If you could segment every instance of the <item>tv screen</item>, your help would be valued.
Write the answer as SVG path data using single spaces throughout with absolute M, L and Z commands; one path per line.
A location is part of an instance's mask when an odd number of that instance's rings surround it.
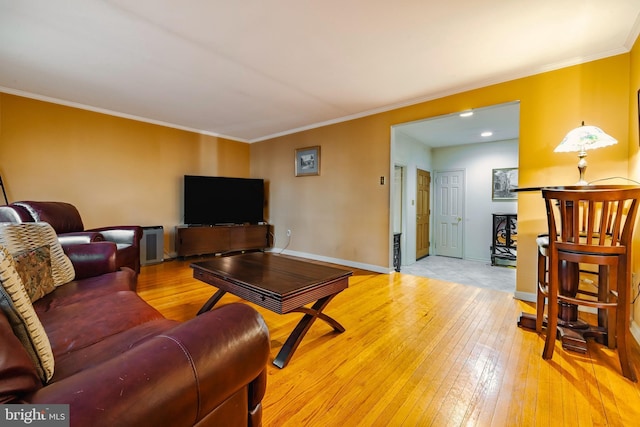
M 188 225 L 208 225 L 258 223 L 263 221 L 264 193 L 264 180 L 258 179 L 199 176 L 184 175 L 184 222 Z

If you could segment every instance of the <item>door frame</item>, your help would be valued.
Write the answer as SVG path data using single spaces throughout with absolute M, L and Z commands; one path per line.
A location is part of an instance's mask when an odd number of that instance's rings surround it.
M 407 181 L 408 169 L 407 165 L 400 163 L 393 163 L 392 168 L 392 172 L 390 182 L 390 197 L 391 211 L 392 215 L 390 217 L 390 265 L 393 269 L 393 236 L 395 232 L 394 227 L 395 221 L 399 219 L 401 228 L 400 247 L 402 256 L 401 259 L 401 265 L 406 265 L 405 260 L 405 256 L 407 253 L 407 225 L 408 221 L 407 196 Z M 399 189 L 395 187 L 395 172 L 396 168 L 400 168 L 402 171 L 402 177 Z M 397 196 L 399 196 L 402 205 L 399 212 L 396 210 L 394 201 Z M 400 191 L 399 195 L 396 192 Z

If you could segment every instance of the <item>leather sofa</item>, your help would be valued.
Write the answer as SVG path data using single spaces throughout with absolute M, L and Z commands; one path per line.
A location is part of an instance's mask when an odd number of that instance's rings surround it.
M 0 404 L 68 404 L 71 426 L 150 426 L 261 425 L 262 411 L 261 401 L 266 389 L 266 367 L 270 349 L 269 333 L 262 317 L 251 306 L 236 303 L 220 307 L 182 323 L 165 318 L 135 293 L 137 273 L 127 268 L 116 271 L 114 262 L 116 245 L 111 242 L 77 244 L 64 256 L 54 231 L 45 223 L 4 224 L 0 224 L 0 259 L 5 253 L 5 260 L 0 260 L 0 292 L 5 294 L 11 283 L 12 269 L 23 250 L 39 250 L 43 241 L 49 242 L 52 274 L 57 281 L 59 264 L 70 262 L 74 270 L 84 271 L 86 277 L 55 286 L 53 291 L 33 301 L 32 306 L 50 344 L 54 365 L 49 379 L 43 380 L 43 372 L 16 332 L 15 317 L 1 303 L 0 318 Z M 39 238 L 24 238 L 25 229 Z
M 83 222 L 79 212 L 74 205 L 63 202 L 37 201 L 19 201 L 0 208 L 0 222 L 47 222 L 54 228 L 63 247 L 79 243 L 84 243 L 107 240 L 116 243 L 117 247 L 116 263 L 118 268 L 123 267 L 128 267 L 139 273 L 140 269 L 140 241 L 142 237 L 142 228 L 138 226 L 109 226 L 85 230 Z

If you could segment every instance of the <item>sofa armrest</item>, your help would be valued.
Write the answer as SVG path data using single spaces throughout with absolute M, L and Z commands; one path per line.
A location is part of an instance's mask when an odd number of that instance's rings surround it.
M 95 228 L 87 231 L 97 232 L 104 236 L 105 240 L 111 241 L 117 244 L 125 244 L 139 246 L 139 243 L 142 237 L 142 227 L 138 226 L 113 226 L 111 227 L 107 227 Z
M 14 404 L 21 403 L 21 396 L 34 391 L 42 387 L 42 383 L 32 361 L 22 343 L 15 335 L 9 321 L 4 312 L 0 310 L 0 405 L 8 403 Z
M 103 235 L 99 232 L 87 231 L 81 232 L 72 232 L 68 233 L 58 234 L 58 240 L 63 247 L 76 244 L 80 244 L 87 243 L 104 241 L 105 239 Z
M 270 350 L 269 332 L 261 315 L 248 305 L 233 303 L 208 312 L 154 337 L 100 365 L 48 385 L 25 399 L 28 403 L 66 403 L 70 405 L 70 418 L 73 425 L 111 426 L 116 425 L 154 425 L 191 426 L 196 424 L 231 396 L 249 385 L 258 377 L 263 377 Z
M 105 241 L 101 242 L 67 245 L 62 248 L 71 261 L 74 267 L 76 280 L 117 271 L 116 260 L 117 247 L 115 243 Z

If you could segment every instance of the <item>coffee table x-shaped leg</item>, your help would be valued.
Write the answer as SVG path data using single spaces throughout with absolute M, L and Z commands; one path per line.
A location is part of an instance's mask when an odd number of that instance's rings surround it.
M 280 368 L 284 368 L 287 364 L 302 340 L 314 322 L 318 318 L 324 321 L 333 327 L 334 331 L 341 333 L 346 329 L 337 321 L 322 312 L 330 302 L 337 294 L 333 294 L 322 298 L 315 302 L 312 307 L 300 307 L 292 310 L 291 312 L 299 312 L 304 313 L 304 315 L 287 339 L 285 343 L 274 360 L 273 364 Z
M 310 307 L 298 307 L 288 312 L 297 312 L 304 313 L 304 315 L 287 339 L 272 364 L 280 368 L 284 368 L 288 363 L 301 342 L 316 319 L 321 319 L 331 326 L 337 332 L 341 333 L 346 330 L 341 324 L 331 317 L 322 312 L 337 294 L 337 293 L 319 299 Z M 199 315 L 210 310 L 227 293 L 223 290 L 218 290 L 203 306 L 197 313 Z

